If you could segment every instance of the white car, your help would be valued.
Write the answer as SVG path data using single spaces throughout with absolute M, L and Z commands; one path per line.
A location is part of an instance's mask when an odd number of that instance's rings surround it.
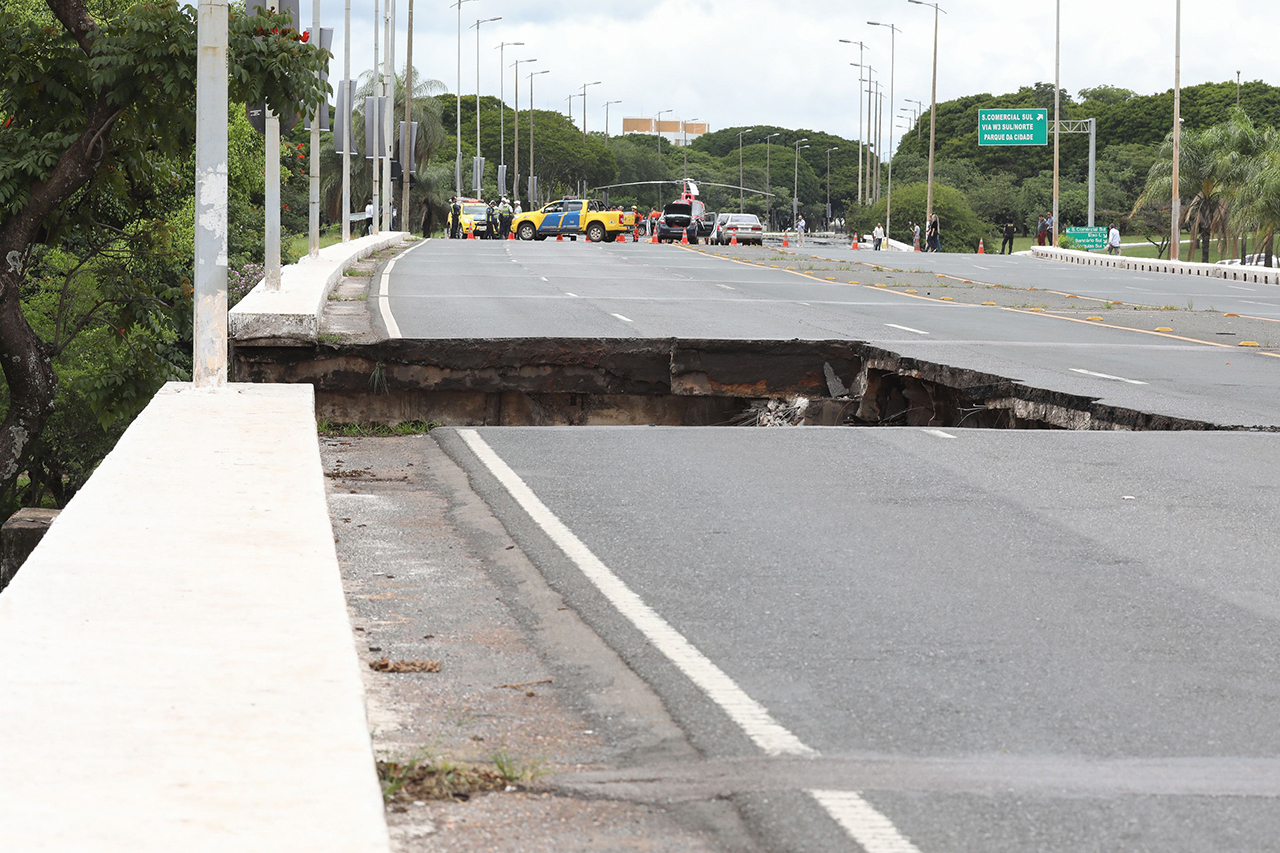
M 753 214 L 721 214 L 717 220 L 714 231 L 711 236 L 711 242 L 726 246 L 736 236 L 738 244 L 748 244 L 763 245 L 763 227 L 758 217 Z

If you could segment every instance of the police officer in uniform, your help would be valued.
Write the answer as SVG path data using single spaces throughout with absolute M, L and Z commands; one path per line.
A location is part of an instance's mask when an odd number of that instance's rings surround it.
M 455 196 L 450 199 L 449 239 L 459 239 L 461 236 L 461 219 L 462 207 Z
M 500 228 L 498 235 L 499 239 L 506 239 L 510 233 L 513 217 L 513 210 L 507 198 L 504 195 L 498 208 Z

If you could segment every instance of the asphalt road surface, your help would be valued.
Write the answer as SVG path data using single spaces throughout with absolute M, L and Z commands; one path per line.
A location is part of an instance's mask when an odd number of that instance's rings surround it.
M 875 252 L 865 249 L 854 251 L 847 245 L 826 247 L 790 248 L 796 254 L 882 264 L 888 267 L 906 270 L 919 269 L 1002 285 L 1020 287 L 1029 285 L 1099 298 L 1156 306 L 1193 307 L 1276 319 L 1280 320 L 1280 287 L 1187 276 L 1093 267 L 1042 260 L 1023 255 Z
M 391 337 L 428 338 L 586 337 L 861 340 L 928 361 L 992 373 L 1039 387 L 1097 398 L 1106 404 L 1227 425 L 1280 426 L 1280 359 L 1265 351 L 1244 351 L 1221 341 L 1124 328 L 1025 310 L 947 302 L 935 295 L 908 294 L 754 265 L 670 246 L 431 240 L 405 253 L 381 280 L 377 312 Z M 1003 262 L 1048 276 L 1081 274 L 1085 269 L 1022 258 L 1005 258 Z M 964 264 L 964 257 L 941 256 L 935 263 Z
M 1274 642 L 1280 617 L 1280 578 L 1275 571 L 1279 435 L 1238 433 L 1079 433 L 891 428 L 691 429 L 642 427 L 438 430 L 435 434 L 553 585 L 658 693 L 707 758 L 708 767 L 680 767 L 638 780 L 584 775 L 575 783 L 604 796 L 612 784 L 652 788 L 654 797 L 728 796 L 772 849 L 805 851 L 863 849 L 871 853 L 997 853 L 1001 851 L 1272 851 L 1280 834 L 1280 651 Z

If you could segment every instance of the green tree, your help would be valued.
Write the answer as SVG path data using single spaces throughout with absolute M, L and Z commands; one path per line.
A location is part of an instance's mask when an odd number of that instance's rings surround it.
M 177 245 L 167 217 L 184 203 L 181 168 L 194 146 L 196 11 L 170 0 L 132 3 L 102 0 L 92 16 L 83 0 L 46 0 L 45 9 L 26 1 L 0 6 L 0 82 L 0 364 L 4 372 L 3 420 L 0 424 L 0 506 L 10 507 L 19 499 L 18 482 L 59 404 L 59 360 L 71 357 L 76 340 L 91 331 L 111 342 L 90 379 L 80 384 L 81 398 L 102 422 L 111 423 L 139 409 L 159 382 L 174 374 L 190 300 L 189 246 Z M 315 75 L 326 55 L 318 47 L 305 43 L 286 17 L 231 14 L 230 66 L 232 98 L 243 103 L 265 101 L 280 112 L 322 96 Z
M 971 208 L 964 194 L 952 187 L 934 183 L 934 211 L 939 219 L 942 249 L 946 252 L 976 252 L 980 239 L 991 239 L 995 236 L 992 227 L 980 219 Z M 912 239 L 909 222 L 920 223 L 923 244 L 927 193 L 927 183 L 916 183 L 895 188 L 893 196 L 893 214 L 892 231 L 888 237 L 911 245 Z M 886 199 L 882 198 L 858 216 L 856 224 L 860 231 L 870 232 L 875 225 L 885 223 Z

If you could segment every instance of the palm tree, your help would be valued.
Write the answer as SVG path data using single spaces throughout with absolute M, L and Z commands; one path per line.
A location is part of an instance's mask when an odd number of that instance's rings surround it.
M 1260 134 L 1257 154 L 1252 159 L 1238 196 L 1235 223 L 1241 231 L 1252 230 L 1256 232 L 1256 244 L 1262 245 L 1265 256 L 1265 266 L 1273 267 L 1274 236 L 1280 228 L 1280 132 L 1275 129 L 1267 129 Z
M 441 103 L 437 96 L 446 92 L 443 82 L 421 77 L 415 68 L 413 75 L 411 110 L 413 120 L 419 123 L 413 155 L 417 170 L 411 208 L 402 219 L 408 231 L 419 224 L 428 212 L 434 210 L 437 214 L 444 209 L 446 187 L 452 184 L 452 168 L 450 163 L 447 180 L 442 181 L 437 174 L 442 167 L 431 167 L 431 160 L 448 138 L 441 120 Z M 342 157 L 330 148 L 322 153 L 321 176 L 322 202 L 331 218 L 340 221 L 341 211 Z M 360 79 L 354 98 L 357 108 L 353 111 L 352 128 L 356 151 L 364 152 L 364 99 L 374 95 L 376 81 L 372 72 L 366 72 Z M 372 193 L 372 160 L 357 156 L 352 158 L 351 200 L 356 209 L 363 209 L 365 201 Z M 405 81 L 403 75 L 395 75 L 393 100 L 395 121 L 398 128 L 405 95 Z

